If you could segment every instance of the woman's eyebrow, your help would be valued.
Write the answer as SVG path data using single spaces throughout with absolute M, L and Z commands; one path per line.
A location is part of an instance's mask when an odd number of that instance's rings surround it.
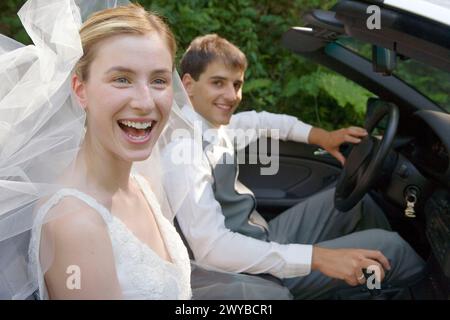
M 135 73 L 134 70 L 133 70 L 125 67 L 119 66 L 116 66 L 112 67 L 105 72 L 107 75 L 107 73 L 116 72 L 122 72 L 131 73 Z
M 107 74 L 113 72 L 119 72 L 132 73 L 136 73 L 134 70 L 126 67 L 119 66 L 115 66 L 113 67 L 112 67 L 105 72 Z M 172 70 L 164 68 L 162 69 L 157 69 L 152 71 L 151 73 L 154 74 L 168 73 L 172 73 Z
M 171 74 L 173 71 L 170 69 L 162 68 L 164 69 L 157 69 L 152 71 L 152 74 L 160 74 L 167 73 Z

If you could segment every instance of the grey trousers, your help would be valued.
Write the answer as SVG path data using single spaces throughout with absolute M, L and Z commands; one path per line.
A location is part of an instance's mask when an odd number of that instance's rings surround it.
M 379 250 L 387 257 L 391 265 L 391 270 L 387 272 L 383 284 L 402 285 L 415 278 L 423 272 L 424 262 L 407 243 L 396 233 L 391 231 L 383 212 L 369 196 L 364 197 L 350 212 L 341 212 L 334 208 L 334 188 L 319 193 L 287 210 L 269 222 L 269 239 L 282 244 L 296 243 L 303 244 L 315 244 L 322 247 L 333 248 L 353 248 Z M 329 299 L 338 289 L 350 288 L 344 281 L 330 278 L 317 271 L 313 271 L 309 275 L 302 277 L 283 279 L 284 284 L 289 288 L 295 299 Z

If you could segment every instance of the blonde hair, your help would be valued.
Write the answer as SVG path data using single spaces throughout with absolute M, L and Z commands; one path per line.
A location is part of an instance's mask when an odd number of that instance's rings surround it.
M 88 80 L 89 71 L 89 67 L 95 56 L 96 50 L 96 45 L 103 40 L 116 35 L 123 34 L 131 34 L 144 35 L 149 33 L 156 32 L 160 35 L 165 42 L 172 56 L 172 60 L 175 60 L 176 48 L 176 44 L 174 35 L 168 26 L 161 17 L 152 12 L 146 11 L 140 4 L 128 4 L 130 5 L 103 10 L 96 13 L 91 16 L 85 21 L 80 30 L 80 35 L 84 54 L 77 63 L 74 70 L 75 74 L 83 81 Z

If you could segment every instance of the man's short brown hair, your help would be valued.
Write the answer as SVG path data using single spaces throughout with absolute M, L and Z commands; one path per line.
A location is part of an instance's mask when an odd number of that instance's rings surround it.
M 198 37 L 193 40 L 184 54 L 180 62 L 181 76 L 185 74 L 190 74 L 193 79 L 197 81 L 202 73 L 204 72 L 209 64 L 218 60 L 224 63 L 228 67 L 245 71 L 247 67 L 247 60 L 245 54 L 236 46 L 227 40 L 215 34 L 210 34 Z

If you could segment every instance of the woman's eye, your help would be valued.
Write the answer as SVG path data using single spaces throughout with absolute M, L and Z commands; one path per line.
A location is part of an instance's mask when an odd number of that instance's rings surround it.
M 114 81 L 117 83 L 122 84 L 130 84 L 130 82 L 127 78 L 123 77 L 118 77 L 120 78 L 116 78 Z
M 166 79 L 162 78 L 156 78 L 158 79 L 154 79 L 151 83 L 151 87 L 152 86 L 157 89 L 163 89 L 167 87 L 169 85 L 170 81 Z
M 154 80 L 154 83 L 158 85 L 165 85 L 167 83 L 166 80 L 162 79 L 158 79 Z

